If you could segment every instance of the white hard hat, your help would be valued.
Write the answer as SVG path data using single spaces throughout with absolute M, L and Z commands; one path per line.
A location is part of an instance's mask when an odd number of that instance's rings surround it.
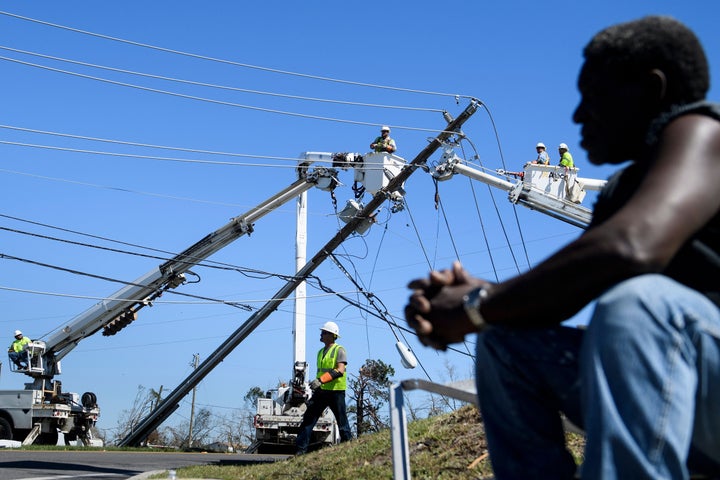
M 386 131 L 390 132 L 390 127 L 386 125 L 384 125 L 381 127 L 381 131 Z
M 567 144 L 563 143 L 560 143 L 559 147 L 557 148 L 561 149 L 565 149 L 568 150 L 568 148 Z
M 15 330 L 14 332 L 14 336 L 22 335 L 22 332 L 19 330 Z
M 541 142 L 539 142 L 538 144 L 537 142 L 536 148 L 546 148 L 545 144 Z
M 329 332 L 337 336 L 339 336 L 339 329 L 338 325 L 334 322 L 330 321 L 328 321 L 320 328 L 321 330 Z

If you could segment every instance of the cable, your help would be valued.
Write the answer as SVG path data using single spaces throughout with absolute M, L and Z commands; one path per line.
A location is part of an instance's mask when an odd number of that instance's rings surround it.
M 79 65 L 126 74 L 198 86 L 213 88 L 238 92 L 300 100 L 355 106 L 426 112 L 442 113 L 443 109 L 436 109 L 394 105 L 387 105 L 357 102 L 292 95 L 273 92 L 263 91 L 220 85 L 150 74 L 94 64 L 22 50 L 0 45 L 0 49 L 6 50 L 47 59 Z
M 170 157 L 165 157 L 114 152 L 100 151 L 35 144 L 19 142 L 5 141 L 0 140 L 0 144 L 51 150 L 58 151 L 118 157 L 173 162 L 197 164 L 204 164 L 230 166 L 258 167 L 290 168 L 295 169 L 300 168 L 296 165 L 251 164 L 249 163 L 209 160 L 189 159 Z M 267 158 L 276 158 L 283 159 L 282 157 L 264 157 Z M 298 163 L 299 159 L 291 159 Z M 250 155 L 242 155 L 249 157 L 255 157 Z
M 0 214 L 0 217 L 2 217 L 71 233 L 101 240 L 165 254 L 172 257 L 162 257 L 106 247 L 79 242 L 13 229 L 6 227 L 0 227 L 0 230 L 16 233 L 68 244 L 140 257 L 154 259 L 164 262 L 171 261 L 180 255 L 176 253 L 128 243 L 75 231 L 36 222 L 21 219 L 16 217 Z M 249 278 L 262 279 L 274 277 L 278 278 L 284 281 L 289 281 L 295 278 L 295 276 L 268 272 L 205 259 L 199 259 L 185 254 L 183 258 L 188 260 L 188 264 L 199 267 L 230 271 L 234 271 L 243 275 Z M 312 275 L 307 278 L 311 281 L 316 277 Z
M 241 108 L 250 110 L 301 118 L 365 126 L 379 126 L 374 122 L 365 122 L 329 117 L 320 116 L 260 107 L 190 95 L 142 86 L 89 75 L 82 74 L 65 70 L 54 68 L 10 58 L 8 57 L 0 56 L 0 60 L 8 61 L 65 74 L 107 83 L 119 86 L 134 88 L 140 90 L 172 96 L 181 98 L 206 102 L 221 105 Z M 438 133 L 443 132 L 433 129 L 421 128 L 415 127 L 394 125 L 393 128 L 405 130 Z
M 0 125 L 0 128 L 39 134 L 93 141 L 133 146 L 170 150 L 215 155 L 276 160 L 284 160 L 298 162 L 299 158 L 274 156 L 216 151 L 167 146 L 125 141 L 114 139 L 109 139 L 85 136 L 64 133 L 39 130 L 7 125 Z M 4 142 L 12 145 L 16 143 L 8 142 Z
M 422 252 L 426 262 L 428 266 L 431 270 L 433 267 L 432 263 L 431 263 L 426 251 L 421 237 L 414 219 L 411 212 L 407 199 L 403 199 L 403 203 L 406 209 L 404 209 L 407 213 L 417 238 L 420 245 L 420 248 Z
M 205 60 L 273 73 L 295 76 L 305 78 L 358 86 L 377 88 L 411 93 L 451 97 L 459 100 L 460 98 L 469 99 L 473 96 L 419 90 L 365 83 L 287 71 L 232 61 L 156 46 L 78 29 L 65 26 L 23 16 L 0 10 L 0 14 L 23 20 L 100 38 L 169 53 Z
M 450 239 L 456 259 L 460 260 L 460 255 L 457 249 L 454 237 L 452 233 L 452 229 L 450 227 L 447 216 L 445 212 L 444 207 L 442 200 L 438 194 L 438 204 L 440 208 L 439 212 L 443 220 L 447 230 L 448 235 Z M 436 189 L 438 183 L 436 179 L 435 181 Z
M 232 207 L 242 207 L 245 205 L 239 204 L 215 201 L 176 196 L 136 190 L 118 187 L 109 186 L 58 178 L 3 169 L 0 169 L 0 172 L 40 179 L 58 182 L 109 190 L 161 198 L 213 205 L 227 206 Z
M 482 105 L 490 120 L 498 147 L 499 152 L 503 169 L 507 170 L 497 128 L 490 110 L 484 101 Z M 513 208 L 513 212 L 518 230 L 520 235 L 527 264 L 530 265 L 529 255 L 525 246 L 524 237 L 517 213 L 516 208 Z M 519 267 L 510 243 L 503 225 L 503 232 L 505 235 L 517 271 L 520 271 Z M 491 196 L 494 203 L 494 197 Z M 470 145 L 475 149 L 474 145 Z
M 104 276 L 93 274 L 58 266 L 35 261 L 28 259 L 13 256 L 0 253 L 0 259 L 15 260 L 34 265 L 74 274 L 121 284 L 128 286 L 148 287 L 147 286 L 124 281 Z M 172 294 L 210 301 L 231 306 L 237 308 L 248 311 L 252 311 L 253 307 L 236 302 L 232 302 L 195 295 L 169 290 L 164 291 Z M 128 299 L 124 301 L 131 303 L 142 303 L 145 299 Z
M 101 297 L 85 295 L 77 295 L 54 292 L 26 289 L 4 286 L 0 285 L 0 290 L 20 293 L 63 298 L 81 299 L 101 301 L 114 300 L 119 300 L 115 297 Z M 186 305 L 225 304 L 238 303 L 213 299 L 210 297 L 196 297 L 204 300 L 202 301 L 181 301 L 153 300 L 153 305 L 157 304 L 170 305 Z M 314 299 L 332 296 L 344 295 L 350 293 L 357 293 L 355 292 L 334 292 L 315 295 L 307 295 L 301 298 L 310 299 Z M 245 299 L 244 303 L 266 303 L 272 300 L 278 300 L 275 298 L 261 298 L 259 299 Z M 143 299 L 124 299 L 123 301 L 130 303 L 138 303 L 143 302 Z M 169 292 L 181 295 L 193 296 L 191 295 L 173 291 Z M 6 257 L 9 259 L 17 259 L 12 257 Z M 4 255 L 0 254 L 0 258 L 5 257 Z M 251 311 L 244 308 L 240 308 L 244 310 Z M 37 265 L 43 266 L 41 263 Z

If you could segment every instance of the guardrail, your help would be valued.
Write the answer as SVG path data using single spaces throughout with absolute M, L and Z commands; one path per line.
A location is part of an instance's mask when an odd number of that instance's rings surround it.
M 446 396 L 477 405 L 476 387 L 473 380 L 468 380 L 446 384 L 440 384 L 420 379 L 409 379 L 390 386 L 390 400 L 391 444 L 392 448 L 393 480 L 411 480 L 410 461 L 407 427 L 407 417 L 405 409 L 403 391 L 408 390 L 422 390 Z

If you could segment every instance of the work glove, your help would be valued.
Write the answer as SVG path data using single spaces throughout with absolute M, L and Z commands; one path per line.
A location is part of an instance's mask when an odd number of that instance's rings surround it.
M 309 385 L 310 389 L 313 391 L 315 391 L 320 388 L 322 384 L 319 379 L 314 379 Z

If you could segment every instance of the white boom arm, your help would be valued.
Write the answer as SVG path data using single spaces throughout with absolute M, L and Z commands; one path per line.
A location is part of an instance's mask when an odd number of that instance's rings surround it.
M 564 167 L 534 164 L 527 164 L 522 172 L 508 172 L 498 169 L 497 174 L 515 175 L 521 178 L 518 182 L 514 183 L 468 166 L 453 152 L 451 148 L 447 148 L 442 158 L 443 162 L 436 166 L 432 176 L 439 180 L 447 180 L 455 174 L 460 174 L 494 187 L 508 192 L 508 199 L 512 202 L 541 212 L 581 228 L 586 228 L 591 221 L 592 213 L 590 209 L 580 204 L 587 190 L 600 190 L 607 181 L 577 177 L 577 168 L 568 169 Z
M 300 178 L 290 186 L 269 198 L 244 214 L 234 217 L 224 226 L 208 235 L 187 249 L 118 291 L 74 318 L 44 342 L 44 361 L 42 376 L 51 377 L 59 372 L 58 362 L 66 355 L 83 339 L 104 328 L 104 334 L 112 335 L 137 318 L 137 310 L 149 305 L 165 291 L 176 288 L 185 282 L 184 273 L 197 264 L 242 236 L 253 231 L 254 222 L 313 187 L 317 187 L 324 190 L 333 190 L 337 184 L 335 169 L 319 167 L 307 172 L 306 167 L 316 161 L 323 160 L 332 161 L 331 154 L 307 152 L 301 159 L 298 171 Z

